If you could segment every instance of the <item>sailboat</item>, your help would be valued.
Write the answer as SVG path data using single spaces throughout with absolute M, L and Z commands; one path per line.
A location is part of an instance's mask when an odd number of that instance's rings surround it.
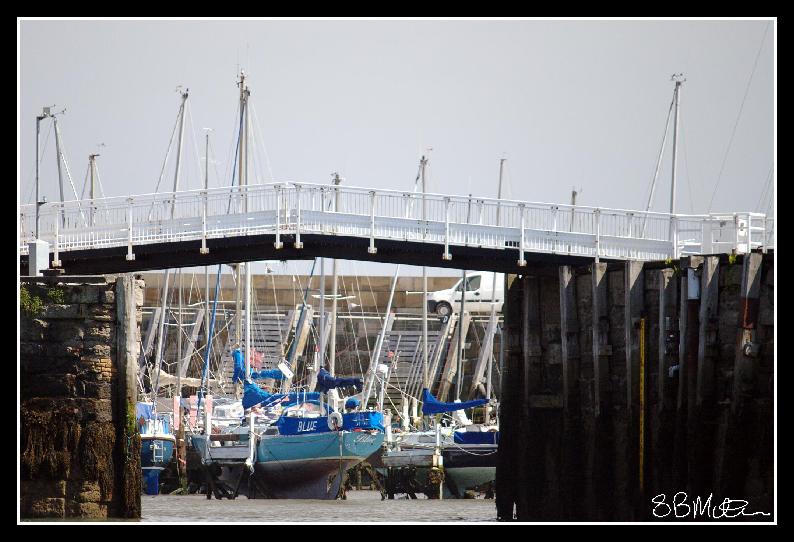
M 319 391 L 310 391 L 308 387 L 291 389 L 294 375 L 296 341 L 292 345 L 288 358 L 279 363 L 280 368 L 256 372 L 251 370 L 251 264 L 245 264 L 245 337 L 241 347 L 233 353 L 235 364 L 234 378 L 243 381 L 243 395 L 240 406 L 246 414 L 243 420 L 213 424 L 213 419 L 218 410 L 205 405 L 203 431 L 191 435 L 192 445 L 198 452 L 205 467 L 221 473 L 216 480 L 234 486 L 233 497 L 240 491 L 242 479 L 248 474 L 249 483 L 243 489 L 248 497 L 333 499 L 339 495 L 345 472 L 380 448 L 384 438 L 383 415 L 377 411 L 355 411 L 356 404 L 351 398 L 345 405 L 346 413 L 339 412 L 324 399 L 327 392 L 351 386 L 361 390 L 361 379 L 337 379 L 318 366 L 312 378 Z M 245 74 L 241 73 L 239 84 L 240 92 L 239 185 L 243 192 L 247 183 L 248 88 L 245 84 Z M 281 393 L 269 393 L 254 382 L 259 378 L 281 380 Z M 306 316 L 306 289 L 298 326 L 300 330 Z M 217 484 L 210 472 L 209 487 Z M 228 402 L 223 408 L 225 413 L 229 411 Z
M 138 421 L 138 427 L 141 437 L 141 466 L 145 493 L 149 495 L 159 495 L 159 480 L 161 472 L 169 465 L 173 458 L 176 442 L 176 438 L 171 429 L 171 415 L 156 413 L 153 409 L 154 403 L 138 402 L 136 406 L 136 417 Z
M 491 422 L 491 382 L 492 352 L 486 352 L 487 365 L 486 398 L 461 402 L 463 347 L 465 335 L 461 316 L 457 345 L 457 400 L 453 402 L 439 401 L 429 390 L 432 377 L 425 374 L 421 398 L 423 416 L 432 416 L 430 427 L 410 429 L 407 402 L 403 401 L 403 428 L 409 431 L 387 432 L 387 447 L 380 459 L 384 467 L 379 470 L 386 480 L 386 495 L 392 499 L 396 493 L 407 493 L 414 498 L 417 491 L 423 491 L 431 498 L 455 497 L 460 498 L 467 496 L 467 491 L 487 488 L 486 496 L 492 496 L 496 467 L 496 456 L 499 440 L 498 423 Z M 465 409 L 485 406 L 485 423 L 474 424 L 465 415 Z M 491 315 L 487 333 L 494 334 L 496 327 L 496 297 L 491 295 Z M 423 315 L 425 324 L 427 306 L 431 301 L 425 285 Z M 465 314 L 465 287 L 461 288 L 460 316 Z M 500 200 L 504 162 L 503 158 L 500 162 L 499 183 L 499 196 Z M 486 338 L 485 344 L 491 350 L 493 342 L 491 336 Z M 460 284 L 467 285 L 466 274 L 464 270 Z M 496 273 L 490 291 L 495 292 Z M 479 383 L 474 379 L 473 388 Z M 497 222 L 500 216 L 497 208 Z M 422 167 L 426 163 L 423 156 Z M 443 396 L 448 391 L 444 387 Z

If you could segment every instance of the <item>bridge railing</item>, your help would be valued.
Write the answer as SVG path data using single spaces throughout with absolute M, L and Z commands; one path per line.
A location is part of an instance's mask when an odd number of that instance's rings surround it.
M 684 215 L 470 197 L 288 182 L 244 187 L 224 188 L 42 204 L 40 211 L 40 234 L 55 252 L 127 245 L 130 258 L 135 245 L 262 234 L 295 235 L 299 243 L 302 232 L 370 238 L 370 251 L 376 251 L 377 238 L 444 245 L 444 257 L 451 257 L 451 245 L 518 250 L 519 261 L 529 251 L 622 259 L 661 259 L 694 253 L 742 252 L 772 245 L 772 220 L 759 213 Z M 35 238 L 35 206 L 21 206 L 21 253 L 27 253 L 27 243 Z

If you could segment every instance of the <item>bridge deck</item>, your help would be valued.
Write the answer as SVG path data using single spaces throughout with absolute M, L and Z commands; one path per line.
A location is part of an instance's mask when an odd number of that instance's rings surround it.
M 55 262 L 60 260 L 69 272 L 114 272 L 265 259 L 305 259 L 321 256 L 444 267 L 510 270 L 520 269 L 528 261 L 563 263 L 598 260 L 659 260 L 697 253 L 745 252 L 770 245 L 772 222 L 764 214 L 746 212 L 729 214 L 683 215 L 430 194 L 299 183 L 280 183 L 216 189 L 42 204 L 40 211 L 40 238 L 49 243 Z M 21 207 L 21 254 L 28 254 L 28 243 L 35 239 L 35 206 Z

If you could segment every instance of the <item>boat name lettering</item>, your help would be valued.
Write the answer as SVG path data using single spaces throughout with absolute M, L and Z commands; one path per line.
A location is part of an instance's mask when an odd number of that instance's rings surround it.
M 357 443 L 373 443 L 374 441 L 374 437 L 370 435 L 366 434 L 364 435 L 360 435 L 356 437 L 354 442 Z
M 299 421 L 297 430 L 300 432 L 316 431 L 317 425 L 317 420 L 311 421 Z

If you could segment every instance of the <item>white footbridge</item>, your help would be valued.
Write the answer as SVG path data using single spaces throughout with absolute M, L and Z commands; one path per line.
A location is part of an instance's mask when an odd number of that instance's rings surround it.
M 475 247 L 500 251 L 514 251 L 518 266 L 525 265 L 525 254 L 531 252 L 613 260 L 666 260 L 694 254 L 742 253 L 773 248 L 773 220 L 762 213 L 746 212 L 687 215 L 435 194 L 292 182 L 270 184 L 48 203 L 40 204 L 39 239 L 48 243 L 54 266 L 58 267 L 60 253 L 126 247 L 126 260 L 134 260 L 136 248 L 149 244 L 201 241 L 200 252 L 208 251 L 207 240 L 273 234 L 276 250 L 283 246 L 283 235 L 298 249 L 302 247 L 301 235 L 345 236 L 368 239 L 368 253 L 377 254 L 379 240 L 405 242 L 405 250 L 410 252 L 412 243 L 438 244 L 440 259 L 453 259 L 456 247 Z M 36 240 L 35 205 L 21 206 L 20 254 L 29 254 L 29 243 Z

